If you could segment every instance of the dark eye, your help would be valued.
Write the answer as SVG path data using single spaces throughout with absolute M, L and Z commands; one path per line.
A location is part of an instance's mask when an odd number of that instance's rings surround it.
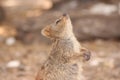
M 56 25 L 57 24 L 62 20 L 60 19 L 56 21 Z

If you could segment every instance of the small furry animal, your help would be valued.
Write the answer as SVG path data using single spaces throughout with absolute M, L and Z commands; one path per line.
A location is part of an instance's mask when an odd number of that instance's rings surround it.
M 49 25 L 42 30 L 42 34 L 46 37 L 51 39 L 52 41 L 53 39 L 52 50 L 50 52 L 49 56 L 45 63 L 42 66 L 39 71 L 37 75 L 36 80 L 84 80 L 82 73 L 82 65 L 83 61 L 88 61 L 90 58 L 90 51 L 82 47 L 78 41 L 77 40 L 73 32 L 71 21 L 69 15 L 65 14 L 63 14 L 60 18 L 56 20 L 53 24 Z

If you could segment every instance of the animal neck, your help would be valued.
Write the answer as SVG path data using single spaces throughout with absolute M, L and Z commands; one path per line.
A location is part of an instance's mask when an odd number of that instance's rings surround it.
M 70 36 L 72 37 L 61 39 L 55 39 L 53 43 L 52 48 L 50 55 L 50 59 L 52 63 L 53 62 L 57 64 L 57 63 L 61 64 L 60 63 L 68 62 L 66 60 L 68 59 L 66 57 L 74 55 L 74 53 L 78 53 L 80 49 L 80 45 L 76 38 L 74 36 Z
M 78 41 L 75 36 L 70 36 L 68 37 L 59 39 L 55 39 L 53 42 L 53 48 L 51 49 L 56 50 L 60 51 L 59 50 L 59 49 L 62 50 L 64 50 L 64 52 L 72 52 L 70 51 L 75 52 L 79 52 L 80 47 L 80 43 Z
M 77 40 L 74 35 L 69 36 L 68 34 L 68 36 L 61 38 L 59 38 L 53 39 L 53 44 L 59 43 L 63 43 L 66 42 L 64 43 L 68 42 L 72 42 L 70 43 L 77 41 Z

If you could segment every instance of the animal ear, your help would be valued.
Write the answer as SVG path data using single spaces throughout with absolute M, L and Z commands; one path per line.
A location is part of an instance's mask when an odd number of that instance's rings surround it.
M 48 36 L 50 35 L 50 30 L 51 32 L 50 26 L 46 26 L 48 27 L 43 28 L 41 32 L 43 34 L 41 35 Z
M 82 54 L 84 61 L 86 61 L 90 60 L 91 56 L 91 52 L 87 49 L 85 48 L 81 48 L 81 50 L 80 50 Z

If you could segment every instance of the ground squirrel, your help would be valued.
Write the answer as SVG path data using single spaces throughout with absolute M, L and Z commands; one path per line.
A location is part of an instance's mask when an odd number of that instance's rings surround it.
M 50 52 L 49 56 L 45 63 L 44 63 L 40 69 L 40 70 L 37 75 L 36 80 L 83 80 L 82 71 L 82 64 L 83 60 L 89 60 L 90 58 L 90 52 L 86 49 L 82 47 L 81 47 L 80 43 L 79 43 L 74 35 L 71 22 L 69 15 L 65 14 L 63 14 L 60 18 L 56 20 L 53 24 L 49 25 L 46 27 L 41 31 L 44 36 L 53 40 L 52 49 Z

